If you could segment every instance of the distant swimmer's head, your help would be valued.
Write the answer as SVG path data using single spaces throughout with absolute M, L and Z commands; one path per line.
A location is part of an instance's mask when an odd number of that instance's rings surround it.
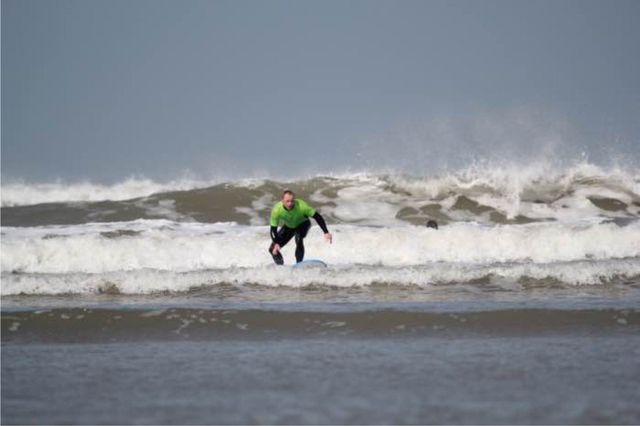
M 432 220 L 430 220 L 426 223 L 426 227 L 436 229 L 438 229 L 438 225 L 436 221 Z
M 295 194 L 290 190 L 285 190 L 283 193 L 282 197 L 282 201 L 283 205 L 287 210 L 291 210 L 294 206 L 295 198 Z

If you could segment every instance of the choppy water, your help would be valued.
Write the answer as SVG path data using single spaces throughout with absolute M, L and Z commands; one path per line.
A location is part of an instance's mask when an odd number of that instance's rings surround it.
M 213 186 L 174 190 L 175 183 L 166 187 L 143 181 L 108 188 L 64 185 L 2 187 L 2 295 L 117 292 L 128 294 L 147 294 L 161 291 L 184 292 L 197 287 L 249 283 L 271 287 L 320 285 L 346 287 L 382 284 L 428 287 L 450 283 L 511 282 L 514 287 L 531 285 L 570 286 L 637 283 L 640 272 L 640 178 L 636 174 L 584 164 L 565 170 L 471 170 L 440 177 L 374 176 L 321 177 L 291 182 L 257 181 L 219 183 Z M 316 226 L 307 239 L 307 256 L 323 258 L 331 267 L 327 270 L 297 273 L 272 267 L 266 248 L 269 244 L 267 221 L 269 210 L 284 188 L 290 188 L 318 208 L 327 219 L 336 238 L 333 245 L 325 245 Z M 440 222 L 438 231 L 423 226 L 429 218 Z M 285 248 L 285 259 L 292 262 L 292 247 Z
M 2 300 L 2 423 L 639 423 L 637 380 L 640 376 L 640 178 L 637 171 L 608 169 L 582 164 L 566 169 L 474 168 L 443 176 L 356 175 L 316 177 L 294 181 L 177 182 L 166 184 L 133 180 L 112 186 L 85 184 L 5 184 L 2 188 L 1 290 Z M 305 241 L 308 257 L 324 259 L 329 267 L 300 269 L 273 265 L 269 253 L 268 211 L 287 187 L 321 211 L 335 238 L 329 246 L 315 225 Z M 283 250 L 288 266 L 293 262 L 293 244 Z M 425 228 L 426 220 L 437 220 L 440 229 Z

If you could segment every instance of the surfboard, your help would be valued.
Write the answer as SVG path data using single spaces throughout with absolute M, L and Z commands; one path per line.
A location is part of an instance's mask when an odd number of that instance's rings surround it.
M 326 263 L 318 259 L 307 259 L 293 265 L 294 268 L 308 268 L 310 267 L 321 268 L 328 267 Z

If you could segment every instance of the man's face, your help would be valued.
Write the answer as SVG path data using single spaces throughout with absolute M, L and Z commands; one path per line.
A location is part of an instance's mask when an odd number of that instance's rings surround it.
M 292 193 L 287 193 L 283 195 L 282 201 L 284 206 L 287 210 L 291 210 L 293 208 L 294 204 L 295 197 Z

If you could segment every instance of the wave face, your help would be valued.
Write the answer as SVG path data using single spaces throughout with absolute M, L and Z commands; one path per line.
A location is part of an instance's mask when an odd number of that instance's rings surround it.
M 394 175 L 327 176 L 288 182 L 265 180 L 220 183 L 211 186 L 176 188 L 176 184 L 117 187 L 86 197 L 90 190 L 70 186 L 53 193 L 50 188 L 35 187 L 21 199 L 3 187 L 1 260 L 2 295 L 50 294 L 190 292 L 193 288 L 253 284 L 269 287 L 369 287 L 378 285 L 430 287 L 462 283 L 484 289 L 505 285 L 513 289 L 535 286 L 601 285 L 640 282 L 640 177 L 623 170 L 605 170 L 589 164 L 581 164 L 559 172 L 548 167 L 510 168 L 475 167 L 456 174 L 431 178 Z M 285 187 L 293 190 L 321 211 L 334 235 L 334 245 L 325 244 L 316 225 L 305 241 L 308 257 L 318 257 L 331 264 L 328 269 L 296 271 L 274 267 L 267 251 L 269 243 L 267 220 L 271 208 Z M 293 262 L 293 242 L 283 250 L 286 262 Z M 425 227 L 426 220 L 436 220 L 440 225 L 438 230 Z
M 406 223 L 423 224 L 429 218 L 445 224 L 462 221 L 472 221 L 489 224 L 519 224 L 539 221 L 570 220 L 592 217 L 624 218 L 640 216 L 640 174 L 619 169 L 604 169 L 584 162 L 567 169 L 555 169 L 548 165 L 495 167 L 475 166 L 457 173 L 435 177 L 415 177 L 399 175 L 351 175 L 336 177 L 327 176 L 293 181 L 249 180 L 211 184 L 193 181 L 172 182 L 164 185 L 144 180 L 132 180 L 110 187 L 88 184 L 63 185 L 59 183 L 38 185 L 10 184 L 2 186 L 2 217 L 4 226 L 27 226 L 132 221 L 138 219 L 166 219 L 184 222 L 234 222 L 245 225 L 266 225 L 270 207 L 278 200 L 283 189 L 290 189 L 319 208 L 330 222 L 383 226 Z

